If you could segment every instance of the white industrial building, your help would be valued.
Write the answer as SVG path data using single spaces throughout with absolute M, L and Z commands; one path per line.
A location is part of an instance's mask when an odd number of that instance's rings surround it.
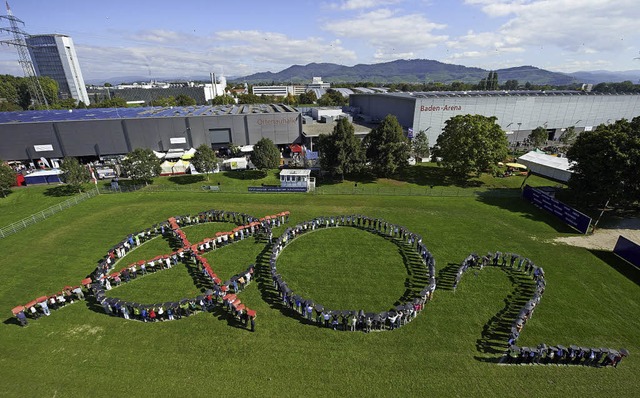
M 432 92 L 355 94 L 350 96 L 350 105 L 364 121 L 374 123 L 381 120 L 389 114 L 395 115 L 405 130 L 413 129 L 414 133 L 421 131 L 426 132 L 431 145 L 435 145 L 437 138 L 442 132 L 448 119 L 456 115 L 475 114 L 497 117 L 497 122 L 507 134 L 509 141 L 513 143 L 525 141 L 533 129 L 541 126 L 547 129 L 549 140 L 558 140 L 567 127 L 574 126 L 577 132 L 588 131 L 603 123 L 610 123 L 623 118 L 630 119 L 640 115 L 640 94 L 600 94 L 575 91 L 470 91 L 468 92 Z

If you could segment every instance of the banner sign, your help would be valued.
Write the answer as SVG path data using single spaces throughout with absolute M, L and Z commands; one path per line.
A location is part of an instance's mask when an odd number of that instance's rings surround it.
M 173 144 L 185 144 L 186 142 L 186 138 L 184 137 L 170 137 L 170 143 Z
M 307 187 L 286 187 L 264 186 L 255 186 L 253 187 L 248 187 L 248 192 L 307 192 Z
M 585 234 L 589 231 L 592 219 L 586 215 L 561 202 L 544 192 L 526 185 L 523 191 L 523 198 L 527 200 L 537 207 L 547 211 L 564 221 L 567 225 Z
M 613 251 L 616 254 L 625 260 L 639 268 L 640 266 L 640 245 L 620 235 Z
M 40 152 L 53 151 L 53 147 L 51 144 L 48 144 L 44 145 L 34 145 L 34 148 L 35 152 Z

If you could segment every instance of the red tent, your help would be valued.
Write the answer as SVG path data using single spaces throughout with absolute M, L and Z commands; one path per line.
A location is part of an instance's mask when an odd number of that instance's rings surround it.
M 251 309 L 248 309 L 247 307 L 246 311 L 247 315 L 251 317 L 255 317 L 256 315 L 256 311 Z
M 25 303 L 25 308 L 29 308 L 34 306 L 38 303 L 37 302 L 36 300 L 33 300 L 31 301 L 26 304 Z
M 221 285 L 221 290 L 224 292 L 228 291 L 228 286 L 224 285 L 222 287 Z
M 91 278 L 86 278 L 81 281 L 82 286 L 83 285 L 88 285 L 92 283 L 92 282 Z
M 236 307 L 234 302 L 235 309 L 238 311 L 244 310 L 246 308 L 244 304 L 238 304 Z
M 39 303 L 44 302 L 48 300 L 48 297 L 46 296 L 41 296 L 36 299 L 37 303 Z
M 225 296 L 225 300 L 229 301 L 233 301 L 236 300 L 237 296 L 234 294 L 229 294 Z
M 301 153 L 302 151 L 302 147 L 300 145 L 296 144 L 293 144 L 289 146 L 291 152 L 296 153 Z

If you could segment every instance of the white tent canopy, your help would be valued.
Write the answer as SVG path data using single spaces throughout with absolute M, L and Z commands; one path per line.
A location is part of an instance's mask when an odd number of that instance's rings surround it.
M 525 165 L 535 174 L 547 177 L 559 181 L 567 182 L 570 178 L 572 174 L 570 168 L 572 165 L 568 159 L 536 152 L 537 151 L 531 151 L 518 158 L 519 162 Z

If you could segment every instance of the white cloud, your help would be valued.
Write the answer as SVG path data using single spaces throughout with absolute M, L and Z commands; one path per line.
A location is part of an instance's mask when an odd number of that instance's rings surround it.
M 131 40 L 136 41 L 148 42 L 158 44 L 182 44 L 188 41 L 199 40 L 198 36 L 186 34 L 185 33 L 161 29 L 151 30 L 141 31 L 130 37 Z
M 574 52 L 584 51 L 585 45 L 591 53 L 600 52 L 615 51 L 627 46 L 629 41 L 638 40 L 637 23 L 640 13 L 637 0 L 470 0 L 466 0 L 467 4 L 481 7 L 482 11 L 490 16 L 509 16 L 509 20 L 494 32 L 484 32 L 480 34 L 492 38 L 497 42 L 516 47 L 531 46 L 548 46 Z M 478 43 L 468 37 L 461 37 L 458 47 L 467 48 Z
M 569 72 L 594 70 L 615 68 L 613 63 L 609 60 L 604 60 L 600 59 L 594 60 L 577 60 L 569 59 L 557 64 L 552 64 L 545 66 L 545 69 L 562 72 Z
M 217 32 L 207 37 L 190 37 L 193 35 L 172 31 L 152 32 L 142 32 L 129 36 L 127 40 L 132 45 L 124 47 L 89 46 L 77 45 L 77 51 L 85 79 L 114 76 L 137 75 L 154 78 L 171 77 L 205 76 L 212 71 L 219 72 L 222 68 L 227 75 L 238 76 L 269 70 L 276 72 L 295 64 L 306 64 L 310 62 L 327 62 L 327 54 L 338 63 L 349 63 L 357 59 L 354 52 L 344 48 L 340 40 L 328 41 L 320 37 L 292 38 L 280 33 L 255 31 L 245 31 L 236 30 Z
M 413 54 L 425 49 L 434 47 L 447 40 L 447 35 L 435 35 L 431 31 L 444 29 L 447 25 L 430 22 L 422 14 L 401 14 L 397 11 L 386 9 L 380 9 L 357 15 L 350 19 L 335 20 L 325 23 L 324 29 L 342 38 L 363 40 L 374 49 L 376 58 L 387 58 L 395 54 Z
M 345 10 L 355 10 L 360 9 L 375 8 L 399 3 L 403 0 L 345 0 L 338 3 L 333 3 L 329 6 L 334 9 Z

